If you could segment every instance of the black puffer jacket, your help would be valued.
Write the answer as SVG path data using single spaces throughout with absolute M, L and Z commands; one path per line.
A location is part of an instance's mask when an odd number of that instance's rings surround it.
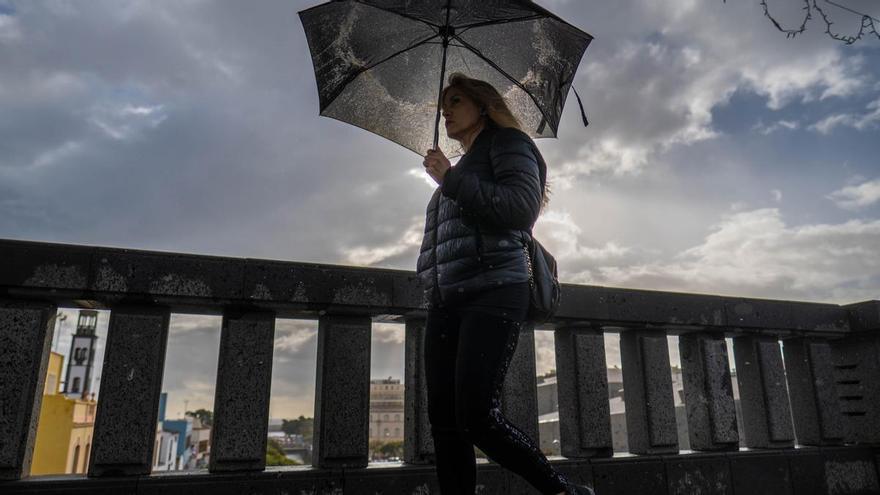
M 429 202 L 426 214 L 425 231 L 417 264 L 417 272 L 425 292 L 425 303 L 429 308 L 451 306 L 468 300 L 474 293 L 491 288 L 528 281 L 527 259 L 522 247 L 538 217 L 542 196 L 542 184 L 546 177 L 546 165 L 532 139 L 526 133 L 514 128 L 488 127 L 481 131 L 472 144 L 471 148 L 446 175 Z

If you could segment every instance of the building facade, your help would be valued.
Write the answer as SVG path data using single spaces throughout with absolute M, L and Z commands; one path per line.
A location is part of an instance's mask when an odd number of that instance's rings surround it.
M 92 396 L 88 399 L 70 398 L 61 393 L 60 377 L 62 373 L 64 356 L 51 351 L 47 372 L 46 383 L 43 395 L 30 475 L 87 473 L 89 456 L 90 456 L 96 409 L 96 402 Z
M 404 432 L 404 386 L 399 379 L 390 378 L 384 379 L 376 379 L 370 381 L 370 415 L 369 440 L 392 441 L 403 441 Z

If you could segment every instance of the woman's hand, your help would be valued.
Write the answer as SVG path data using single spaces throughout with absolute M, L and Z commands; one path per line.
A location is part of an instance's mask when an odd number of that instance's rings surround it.
M 428 150 L 424 160 L 423 165 L 430 176 L 439 184 L 441 184 L 445 175 L 451 167 L 450 163 L 441 150 L 437 149 L 438 150 Z

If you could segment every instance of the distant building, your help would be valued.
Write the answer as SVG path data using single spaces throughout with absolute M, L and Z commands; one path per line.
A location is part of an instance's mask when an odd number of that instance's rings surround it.
M 209 460 L 211 427 L 204 425 L 199 418 L 192 416 L 171 420 L 166 418 L 167 398 L 167 393 L 163 392 L 160 396 L 159 408 L 153 460 L 153 471 L 162 471 L 183 470 L 206 467 Z
M 390 377 L 386 379 L 376 379 L 370 381 L 370 415 L 369 440 L 402 441 L 404 437 L 404 386 L 399 379 L 394 379 Z
M 203 468 L 208 466 L 210 455 L 210 447 L 211 427 L 202 423 L 198 417 L 193 417 L 193 422 L 191 436 L 192 443 L 191 450 L 191 455 L 192 463 L 194 468 Z
M 192 438 L 193 418 L 188 416 L 184 418 L 172 420 L 165 419 L 162 423 L 162 427 L 165 432 L 173 432 L 177 434 L 177 447 L 174 453 L 174 470 L 183 470 L 195 468 L 195 459 L 193 459 L 192 452 L 193 443 Z
M 177 470 L 177 453 L 179 441 L 179 433 L 175 431 L 171 431 L 163 429 L 163 424 L 160 420 L 157 424 L 155 444 L 154 447 L 152 471 L 156 472 Z
M 93 310 L 80 310 L 75 334 L 72 339 L 66 374 L 64 394 L 71 398 L 86 398 L 91 391 L 91 381 L 95 355 L 97 318 L 98 312 Z
M 88 399 L 68 398 L 60 392 L 60 379 L 63 367 L 64 355 L 51 351 L 47 370 L 46 383 L 44 389 L 30 475 L 87 473 L 93 433 L 96 408 L 96 402 L 93 395 Z

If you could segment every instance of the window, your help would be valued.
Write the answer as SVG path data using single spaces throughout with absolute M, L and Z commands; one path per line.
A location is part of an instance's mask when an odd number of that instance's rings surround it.
M 399 414 L 395 414 L 395 421 L 399 421 L 400 420 L 400 416 Z
M 89 442 L 86 446 L 85 450 L 84 459 L 83 472 L 86 472 L 88 468 L 89 459 L 90 451 L 90 444 Z
M 395 437 L 399 437 L 400 435 L 400 428 L 395 428 Z
M 159 449 L 160 453 L 159 461 L 158 465 L 160 466 L 164 466 L 165 464 L 165 458 L 162 454 L 166 447 L 166 441 L 163 435 L 162 437 L 160 437 Z
M 80 377 L 76 377 L 73 379 L 73 383 L 71 392 L 79 392 L 80 390 Z
M 80 447 L 78 444 L 75 448 L 73 458 L 71 470 L 72 473 L 77 473 L 78 471 L 78 465 L 79 459 Z

